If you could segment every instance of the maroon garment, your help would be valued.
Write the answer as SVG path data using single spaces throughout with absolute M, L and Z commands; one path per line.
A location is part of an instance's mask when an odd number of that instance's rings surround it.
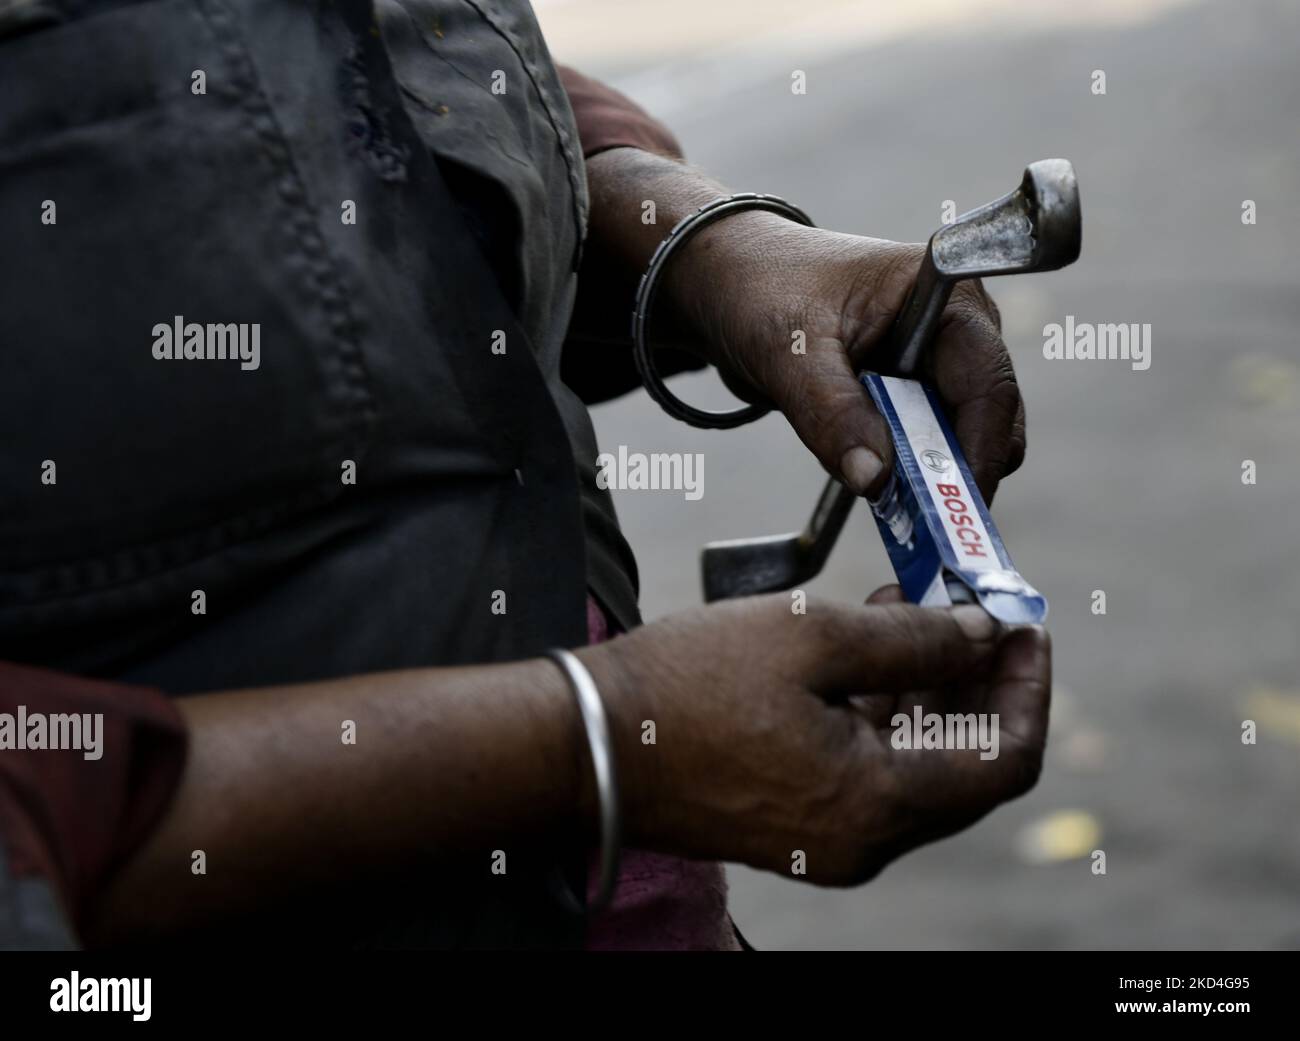
M 573 111 L 584 156 L 589 158 L 602 151 L 616 147 L 632 147 L 677 159 L 683 158 L 682 147 L 670 130 L 621 93 L 569 67 L 557 65 L 558 72 Z
M 80 750 L 0 748 L 0 839 L 8 869 L 0 879 L 0 891 L 25 892 L 25 880 L 43 879 L 75 931 L 83 922 L 87 911 L 109 876 L 150 832 L 168 804 L 184 766 L 187 742 L 183 719 L 168 699 L 159 691 L 78 677 L 15 664 L 0 663 L 0 713 L 17 718 L 22 705 L 28 714 L 102 713 L 101 758 L 88 760 Z

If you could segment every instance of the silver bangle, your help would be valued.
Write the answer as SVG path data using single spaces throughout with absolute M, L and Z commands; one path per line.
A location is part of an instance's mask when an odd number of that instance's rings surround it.
M 557 648 L 546 652 L 546 656 L 562 669 L 577 700 L 590 749 L 599 802 L 600 838 L 600 872 L 597 896 L 589 903 L 578 899 L 567 884 L 560 880 L 558 885 L 561 898 L 575 913 L 595 913 L 607 907 L 613 895 L 617 881 L 621 841 L 621 815 L 614 752 L 602 699 L 593 678 L 577 657 L 567 650 Z
M 654 362 L 647 331 L 647 323 L 664 269 L 672 254 L 706 226 L 732 213 L 749 210 L 763 210 L 776 213 L 796 223 L 812 227 L 813 222 L 804 211 L 775 196 L 757 193 L 739 193 L 718 198 L 702 206 L 678 222 L 656 248 L 638 286 L 633 308 L 631 333 L 634 359 L 642 384 L 650 396 L 671 416 L 692 426 L 709 429 L 728 429 L 756 420 L 770 411 L 770 406 L 753 404 L 722 412 L 699 409 L 684 402 L 668 389 Z

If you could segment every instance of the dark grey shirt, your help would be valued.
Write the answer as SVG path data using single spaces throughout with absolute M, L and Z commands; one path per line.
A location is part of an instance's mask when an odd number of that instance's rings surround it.
M 558 377 L 586 217 L 586 185 L 570 109 L 527 4 L 483 0 L 275 3 L 258 0 L 164 0 L 149 3 L 39 4 L 41 18 L 0 22 L 0 223 L 7 231 L 0 248 L 0 657 L 159 686 L 175 694 L 308 680 L 383 669 L 508 660 L 584 641 L 588 585 L 626 628 L 636 623 L 635 571 L 606 494 L 595 488 L 595 441 L 585 408 Z M 516 945 L 575 942 L 579 931 L 545 896 L 548 872 L 565 849 L 512 850 L 508 878 L 490 875 L 486 855 L 457 872 L 359 881 L 346 906 L 292 908 L 231 929 L 298 941 L 315 932 L 331 942 Z M 243 332 L 246 357 L 215 358 Z

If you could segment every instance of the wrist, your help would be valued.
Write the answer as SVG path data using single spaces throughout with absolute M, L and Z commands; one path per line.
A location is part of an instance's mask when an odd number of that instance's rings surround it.
M 617 771 L 625 839 L 633 838 L 641 832 L 647 802 L 654 798 L 658 782 L 657 744 L 642 743 L 645 723 L 657 723 L 657 714 L 653 706 L 653 695 L 648 686 L 637 678 L 622 653 L 626 637 L 617 637 L 610 641 L 580 649 L 576 654 L 595 682 L 604 706 Z M 584 790 L 580 806 L 584 820 L 594 820 L 598 810 L 598 801 L 589 756 L 585 756 Z
M 678 249 L 665 268 L 655 308 L 655 343 L 686 349 L 724 370 L 730 369 L 732 360 L 727 356 L 728 332 L 753 290 L 753 281 L 783 237 L 801 226 L 778 214 L 759 210 L 747 210 L 725 216 L 700 230 Z

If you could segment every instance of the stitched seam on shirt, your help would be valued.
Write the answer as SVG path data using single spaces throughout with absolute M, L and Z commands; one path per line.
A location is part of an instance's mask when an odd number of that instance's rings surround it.
M 308 283 L 324 312 L 340 358 L 349 395 L 349 420 L 339 439 L 359 458 L 365 457 L 365 432 L 375 413 L 368 375 L 356 333 L 358 324 L 347 300 L 343 279 L 315 222 L 307 190 L 236 25 L 222 0 L 199 0 L 197 14 L 207 25 L 233 73 L 240 106 L 273 173 L 277 195 L 287 215 L 288 230 L 308 273 Z M 14 567 L 19 577 L 59 591 L 51 595 L 37 594 L 17 610 L 21 612 L 64 599 L 126 587 L 157 574 L 174 572 L 276 524 L 282 518 L 337 496 L 339 488 L 325 475 L 309 490 L 229 516 L 220 522 L 70 561 L 21 568 L 16 559 L 0 555 L 0 566 Z M 101 584 L 79 582 L 70 569 L 89 567 L 99 562 L 113 561 L 115 569 L 134 566 L 136 575 Z M 188 542 L 202 544 L 210 539 L 217 543 L 204 553 L 181 552 L 179 561 L 171 553 Z M 149 567 L 148 559 L 153 553 L 163 559 Z
M 364 458 L 366 447 L 365 431 L 375 412 L 363 355 L 355 334 L 359 324 L 349 305 L 342 276 L 314 220 L 314 211 L 302 178 L 230 11 L 222 0 L 199 0 L 196 13 L 207 25 L 234 75 L 239 103 L 267 161 L 271 164 L 277 195 L 286 213 L 289 231 L 309 275 L 307 280 L 328 320 L 352 397 L 347 428 L 340 438 L 355 441 L 354 456 Z M 58 590 L 50 594 L 36 593 L 16 607 L 18 618 L 63 600 L 106 593 L 191 566 L 276 525 L 283 518 L 332 500 L 339 492 L 330 477 L 324 475 L 309 490 L 246 510 L 213 524 L 68 561 L 22 568 L 15 557 L 0 554 L 0 567 L 13 568 L 19 580 Z M 99 562 L 110 562 L 114 570 L 134 569 L 136 574 L 103 583 L 80 581 L 71 570 L 88 568 Z
M 266 94 L 235 19 L 222 0 L 199 0 L 199 5 L 238 81 L 236 85 L 241 105 L 275 173 L 275 190 L 285 208 L 289 227 L 310 276 L 310 283 L 328 320 L 346 375 L 348 385 L 356 400 L 351 405 L 351 435 L 360 441 L 365 427 L 373 417 L 374 406 L 362 352 L 356 338 L 358 323 L 349 304 L 342 276 L 314 220 L 314 210 L 304 181 Z

